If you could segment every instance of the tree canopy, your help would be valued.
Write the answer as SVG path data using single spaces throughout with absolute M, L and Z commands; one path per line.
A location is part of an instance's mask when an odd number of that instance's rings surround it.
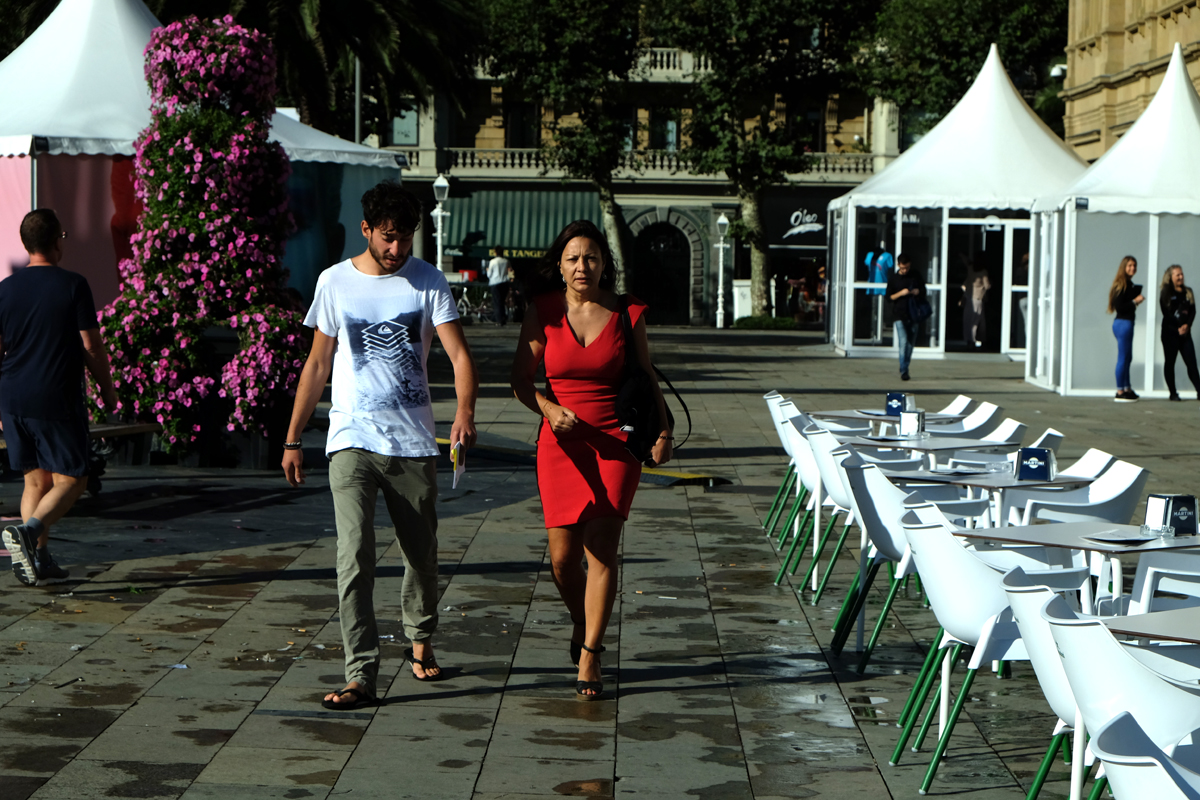
M 558 168 L 569 178 L 589 181 L 597 188 L 607 234 L 622 270 L 626 262 L 622 222 L 613 191 L 614 174 L 623 168 L 636 168 L 636 155 L 632 150 L 638 131 L 630 109 L 622 109 L 628 79 L 639 69 L 648 45 L 643 35 L 642 4 L 639 0 L 610 0 L 606 4 L 587 0 L 488 0 L 488 35 L 484 59 L 485 69 L 503 85 L 505 103 L 528 102 L 544 112 L 539 127 L 548 134 L 541 144 L 548 168 Z
M 1015 85 L 1032 105 L 1035 95 L 1056 85 L 1049 75 L 1050 66 L 1061 59 L 1066 41 L 1068 0 L 890 0 L 882 8 L 864 45 L 864 57 L 859 65 L 864 86 L 909 112 L 920 111 L 926 127 L 943 117 L 966 92 L 986 57 L 991 43 L 997 44 L 1006 68 Z M 1047 122 L 1061 132 L 1061 107 L 1051 102 L 1042 102 Z
M 691 113 L 684 132 L 690 141 L 682 153 L 691 170 L 701 174 L 725 174 L 733 185 L 741 205 L 741 218 L 734 233 L 751 244 L 752 303 L 757 314 L 768 304 L 767 248 L 758 210 L 760 192 L 769 185 L 787 182 L 787 174 L 802 172 L 808 167 L 808 144 L 798 124 L 807 108 L 824 108 L 827 98 L 854 77 L 851 69 L 858 50 L 858 34 L 874 15 L 875 3 L 869 0 L 847 3 L 840 0 L 665 0 L 659 29 L 665 39 L 703 59 L 703 67 L 692 76 Z
M 279 106 L 296 105 L 305 123 L 353 139 L 352 93 L 355 55 L 362 61 L 364 92 L 373 98 L 374 119 L 367 117 L 365 131 L 381 125 L 395 105 L 423 101 L 433 91 L 458 100 L 473 77 L 483 32 L 474 0 L 302 0 L 147 0 L 148 7 L 165 24 L 195 15 L 205 20 L 231 14 L 240 25 L 265 32 L 272 40 L 278 59 Z M 12 25 L 0 38 L 0 57 L 6 56 L 56 8 L 60 0 L 0 0 L 0 17 Z

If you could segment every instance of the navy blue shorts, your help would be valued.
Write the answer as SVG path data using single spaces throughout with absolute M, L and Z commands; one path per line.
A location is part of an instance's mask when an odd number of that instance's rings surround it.
M 56 420 L 17 416 L 4 412 L 0 412 L 10 468 L 24 472 L 39 468 L 61 475 L 78 477 L 88 474 L 90 449 L 89 433 L 86 418 L 81 415 L 68 420 Z

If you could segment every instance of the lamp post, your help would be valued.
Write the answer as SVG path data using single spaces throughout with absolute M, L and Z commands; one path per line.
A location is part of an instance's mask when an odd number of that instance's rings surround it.
M 450 215 L 443 208 L 443 203 L 447 199 L 449 188 L 449 183 L 443 174 L 439 174 L 433 185 L 434 196 L 437 204 L 432 214 L 435 221 L 435 226 L 437 261 L 437 268 L 443 272 L 444 233 L 443 218 Z
M 719 240 L 717 245 L 718 251 L 718 288 L 716 328 L 720 329 L 725 327 L 724 299 L 725 295 L 724 259 L 725 249 L 725 238 L 730 222 L 723 212 L 716 221 Z

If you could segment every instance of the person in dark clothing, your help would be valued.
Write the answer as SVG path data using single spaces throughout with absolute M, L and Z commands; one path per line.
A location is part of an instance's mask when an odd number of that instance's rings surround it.
M 1116 402 L 1136 402 L 1140 397 L 1132 390 L 1130 375 L 1136 307 L 1144 301 L 1141 285 L 1133 283 L 1132 279 L 1137 271 L 1137 261 L 1133 256 L 1127 255 L 1121 261 L 1109 294 L 1108 311 L 1116 315 L 1112 330 L 1117 340 L 1118 350 L 1115 376 L 1117 385 Z
M 2 538 L 11 556 L 14 575 L 24 585 L 43 585 L 67 580 L 70 574 L 56 563 L 48 550 L 49 527 L 65 515 L 86 487 L 90 452 L 87 415 L 84 407 L 83 376 L 85 366 L 98 386 L 106 411 L 116 413 L 117 403 L 107 352 L 100 334 L 92 293 L 85 277 L 58 267 L 67 235 L 53 211 L 40 208 L 25 215 L 20 228 L 21 241 L 29 254 L 29 264 L 0 283 L 0 412 L 10 466 L 24 472 L 24 489 L 21 502 L 22 524 L 5 526 Z
M 919 272 L 913 267 L 909 255 L 901 253 L 897 260 L 895 269 L 889 275 L 887 282 L 886 295 L 893 303 L 894 335 L 899 353 L 899 366 L 901 379 L 905 381 L 910 380 L 909 369 L 913 348 L 920 331 L 920 323 L 910 320 L 910 301 L 925 294 L 926 290 L 925 283 Z
M 1177 353 L 1182 356 L 1189 378 L 1200 400 L 1200 372 L 1197 368 L 1196 356 L 1191 333 L 1191 328 L 1196 316 L 1196 306 L 1192 290 L 1185 285 L 1183 271 L 1181 265 L 1171 265 L 1165 273 L 1161 285 L 1159 301 L 1162 314 L 1161 338 L 1164 354 L 1164 379 L 1170 393 L 1169 400 L 1180 401 L 1176 388 L 1174 367 Z

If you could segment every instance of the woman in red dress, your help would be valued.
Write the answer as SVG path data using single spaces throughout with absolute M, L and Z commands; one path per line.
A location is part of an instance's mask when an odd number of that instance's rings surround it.
M 577 695 L 591 701 L 603 696 L 600 661 L 604 634 L 612 612 L 617 583 L 616 564 L 621 529 L 628 515 L 642 467 L 624 447 L 625 437 L 616 418 L 615 399 L 625 373 L 625 339 L 619 311 L 627 303 L 638 362 L 651 373 L 644 317 L 646 306 L 632 297 L 614 294 L 615 265 L 605 238 L 591 221 L 576 221 L 561 231 L 538 269 L 545 290 L 535 294 L 524 320 L 512 370 L 512 385 L 516 398 L 543 417 L 537 449 L 537 478 L 547 528 L 554 581 L 574 623 L 570 652 L 579 669 Z M 664 428 L 650 454 L 656 464 L 666 463 L 672 455 L 672 431 Z M 546 392 L 538 392 L 535 381 L 538 365 L 544 361 L 547 381 Z M 655 378 L 661 420 L 666 419 L 665 406 Z

